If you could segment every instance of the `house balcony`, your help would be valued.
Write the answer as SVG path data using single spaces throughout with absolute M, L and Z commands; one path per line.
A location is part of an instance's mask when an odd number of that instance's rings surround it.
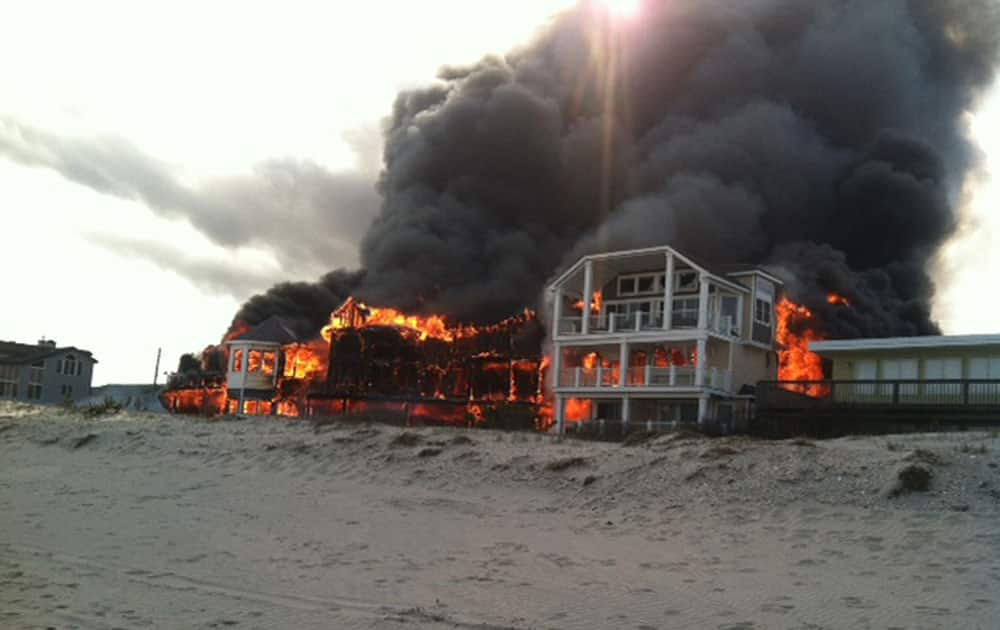
M 662 313 L 646 313 L 642 312 L 626 314 L 609 313 L 589 316 L 587 336 L 599 336 L 622 335 L 634 333 L 662 333 L 672 331 L 682 331 L 692 333 L 700 332 L 697 313 L 675 311 L 671 319 L 670 329 L 665 328 Z M 718 312 L 709 313 L 706 331 L 717 335 L 735 338 L 739 337 L 739 331 L 731 316 L 725 316 Z M 557 336 L 562 337 L 583 336 L 583 316 L 569 316 L 559 318 Z
M 658 367 L 646 365 L 627 369 L 625 385 L 621 383 L 620 373 L 617 367 L 606 368 L 598 366 L 593 368 L 577 367 L 560 370 L 557 388 L 560 392 L 571 393 L 577 390 L 636 390 L 663 393 L 668 393 L 672 390 L 710 389 L 732 394 L 733 384 L 733 372 L 714 367 L 701 368 L 693 367 Z M 704 371 L 701 380 L 698 373 L 699 369 Z M 698 385 L 699 379 L 704 385 Z

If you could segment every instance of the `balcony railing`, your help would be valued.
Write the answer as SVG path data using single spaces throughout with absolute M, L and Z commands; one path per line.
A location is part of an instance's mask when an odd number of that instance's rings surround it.
M 757 407 L 772 409 L 797 409 L 837 406 L 905 406 L 910 405 L 933 406 L 1000 407 L 1000 380 L 898 380 L 894 381 L 862 380 L 850 381 L 826 380 L 822 381 L 772 381 L 759 383 L 757 389 Z
M 589 317 L 589 334 L 610 334 L 626 332 L 637 332 L 659 330 L 663 328 L 663 313 L 655 312 L 648 313 L 638 312 L 629 314 L 617 313 L 609 313 L 602 315 L 593 315 Z M 720 312 L 709 315 L 708 330 L 728 336 L 740 336 L 730 316 L 723 316 Z M 559 335 L 575 335 L 582 334 L 583 324 L 583 316 L 560 317 L 558 328 Z M 671 323 L 673 329 L 695 329 L 698 325 L 697 315 L 674 311 Z
M 668 367 L 638 366 L 629 368 L 626 375 L 626 387 L 673 388 L 686 388 L 695 387 L 697 383 L 697 367 Z M 598 367 L 592 368 L 576 367 L 562 370 L 559 376 L 558 388 L 615 388 L 621 386 L 618 368 L 606 368 Z M 710 367 L 705 369 L 704 386 L 728 392 L 732 390 L 733 375 L 731 371 Z

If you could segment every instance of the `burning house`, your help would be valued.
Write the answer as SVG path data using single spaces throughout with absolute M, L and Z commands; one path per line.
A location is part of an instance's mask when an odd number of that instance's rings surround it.
M 765 269 L 750 268 L 727 272 L 713 271 L 668 246 L 584 256 L 550 284 L 553 307 L 555 421 L 561 432 L 567 423 L 600 421 L 614 423 L 624 431 L 631 425 L 660 428 L 682 422 L 703 425 L 714 420 L 725 424 L 746 413 L 746 404 L 757 381 L 774 379 L 778 372 L 775 307 L 784 283 Z
M 534 39 L 510 53 L 444 69 L 436 80 L 400 92 L 385 121 L 378 212 L 359 222 L 357 268 L 332 270 L 314 282 L 285 282 L 249 299 L 234 316 L 227 341 L 278 315 L 299 341 L 278 346 L 273 374 L 241 372 L 237 379 L 267 377 L 274 381 L 269 411 L 285 415 L 337 412 L 376 404 L 409 415 L 433 402 L 437 417 L 476 417 L 481 403 L 536 406 L 545 418 L 542 327 L 525 307 L 551 314 L 539 298 L 553 282 L 564 290 L 556 304 L 554 374 L 563 417 L 681 419 L 718 417 L 754 378 L 795 380 L 805 397 L 823 396 L 824 360 L 808 350 L 810 341 L 940 334 L 932 315 L 934 287 L 929 270 L 942 246 L 957 232 L 962 191 L 981 158 L 967 131 L 967 116 L 995 77 L 997 17 L 989 2 L 817 2 L 713 3 L 679 0 L 643 3 L 642 20 L 618 21 L 590 10 L 586 1 L 553 19 Z M 186 361 L 166 396 L 173 409 L 220 413 L 235 407 L 228 381 L 234 346 L 223 344 Z M 242 388 L 244 404 L 266 409 L 271 390 Z M 324 221 L 338 194 L 316 194 Z M 606 253 L 650 249 L 651 257 L 605 258 Z M 592 261 L 592 285 L 587 288 L 579 260 Z M 665 243 L 673 253 L 674 275 L 668 274 Z M 725 265 L 754 264 L 743 276 Z M 303 249 L 293 238 L 289 259 Z M 757 305 L 771 286 L 770 301 Z
M 225 376 L 200 374 L 197 381 L 176 377 L 164 395 L 166 407 L 176 412 L 210 415 L 232 413 L 296 417 L 368 411 L 401 416 L 408 422 L 465 424 L 491 422 L 500 413 L 517 418 L 520 426 L 546 427 L 548 420 L 543 389 L 546 361 L 540 356 L 544 330 L 530 310 L 492 325 L 449 327 L 444 318 L 408 316 L 393 309 L 370 307 L 350 297 L 331 313 L 329 323 L 311 340 L 302 340 L 281 317 L 272 317 L 251 328 L 245 327 L 225 340 L 220 348 L 209 348 L 203 355 L 202 364 L 210 363 L 213 355 L 224 354 Z

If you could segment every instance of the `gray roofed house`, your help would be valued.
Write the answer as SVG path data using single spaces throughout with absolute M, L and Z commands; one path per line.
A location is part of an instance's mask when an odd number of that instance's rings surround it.
M 54 341 L 42 339 L 35 345 L 0 340 L 0 400 L 14 400 L 45 403 L 75 402 L 90 395 L 93 369 L 97 361 L 89 351 L 71 346 L 59 348 Z
M 284 320 L 277 316 L 272 316 L 261 322 L 248 331 L 234 338 L 230 341 L 250 341 L 276 343 L 283 345 L 295 342 L 299 340 L 299 336 L 295 334 Z

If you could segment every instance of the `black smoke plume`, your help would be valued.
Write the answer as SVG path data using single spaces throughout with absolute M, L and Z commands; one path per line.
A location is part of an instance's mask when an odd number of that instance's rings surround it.
M 252 322 L 276 311 L 311 323 L 324 320 L 331 304 L 347 294 L 409 310 L 441 312 L 463 321 L 492 321 L 537 303 L 542 287 L 555 271 L 585 252 L 668 244 L 709 262 L 771 264 L 788 279 L 793 298 L 816 310 L 832 336 L 909 335 L 936 331 L 929 312 L 934 289 L 928 270 L 936 252 L 957 227 L 956 207 L 965 176 L 978 162 L 962 118 L 992 82 L 998 58 L 998 4 L 992 0 L 742 0 L 648 0 L 635 18 L 615 19 L 587 1 L 553 20 L 531 43 L 502 57 L 491 56 L 470 67 L 446 67 L 432 85 L 400 93 L 386 122 L 381 209 L 361 243 L 362 274 L 343 273 L 316 286 L 283 285 L 251 300 L 235 319 Z M 832 290 L 846 296 L 854 307 L 833 309 L 824 298 Z

